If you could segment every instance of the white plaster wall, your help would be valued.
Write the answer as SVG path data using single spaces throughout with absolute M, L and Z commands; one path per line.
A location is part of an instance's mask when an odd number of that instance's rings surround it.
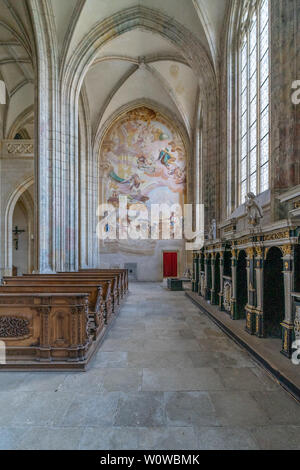
M 18 226 L 18 228 L 26 232 L 19 235 L 19 243 L 18 250 L 15 249 L 15 243 L 13 243 L 13 264 L 17 269 L 17 274 L 21 275 L 28 272 L 28 216 L 24 207 L 20 202 L 17 202 L 14 212 L 13 217 L 13 227 Z
M 137 281 L 146 281 L 151 282 L 163 280 L 163 251 L 178 251 L 178 276 L 182 275 L 186 267 L 186 255 L 184 251 L 184 241 L 178 240 L 160 240 L 156 242 L 154 253 L 150 255 L 133 254 L 122 252 L 106 254 L 107 253 L 101 253 L 100 258 L 100 267 L 104 268 L 108 268 L 111 266 L 117 266 L 124 267 L 124 263 L 137 263 Z
M 24 86 L 14 94 L 9 103 L 6 126 L 6 132 L 8 132 L 10 128 L 16 119 L 23 111 L 34 103 L 34 88 L 33 84 L 28 84 Z
M 5 270 L 5 215 L 8 203 L 11 196 L 22 183 L 30 178 L 33 178 L 34 170 L 34 164 L 33 157 L 16 158 L 8 155 L 0 155 L 0 186 L 1 190 L 0 207 L 0 248 L 1 246 L 0 254 L 0 277 L 4 274 Z

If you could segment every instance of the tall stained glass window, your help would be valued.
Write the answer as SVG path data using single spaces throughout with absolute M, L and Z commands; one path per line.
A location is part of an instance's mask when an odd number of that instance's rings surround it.
M 245 1 L 241 22 L 239 49 L 239 175 L 240 203 L 244 203 L 247 192 L 252 191 L 255 195 L 269 189 L 269 0 L 249 0 Z

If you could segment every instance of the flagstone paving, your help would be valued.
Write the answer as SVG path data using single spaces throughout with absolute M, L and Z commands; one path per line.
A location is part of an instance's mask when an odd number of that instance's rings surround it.
M 250 356 L 232 341 L 181 292 L 170 292 L 157 283 L 132 283 L 130 287 L 130 294 L 103 344 L 85 373 L 0 372 L 0 449 L 146 449 L 171 450 L 232 449 L 300 449 L 300 408 L 298 403 L 252 360 Z

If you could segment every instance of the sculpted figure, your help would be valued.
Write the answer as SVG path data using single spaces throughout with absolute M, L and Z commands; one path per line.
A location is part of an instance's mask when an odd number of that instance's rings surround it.
M 211 240 L 215 240 L 217 237 L 217 231 L 216 220 L 214 219 L 212 219 L 209 231 L 208 238 Z
M 245 205 L 246 205 L 248 224 L 254 226 L 258 225 L 263 216 L 263 212 L 262 208 L 259 203 L 255 200 L 255 197 L 254 193 L 250 192 L 247 195 L 246 201 Z

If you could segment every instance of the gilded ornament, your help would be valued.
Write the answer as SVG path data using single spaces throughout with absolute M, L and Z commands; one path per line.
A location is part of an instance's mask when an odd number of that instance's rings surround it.
M 255 247 L 256 253 L 256 254 L 258 257 L 262 257 L 263 250 L 262 247 L 258 246 Z
M 247 250 L 246 251 L 248 258 L 250 258 L 254 256 L 254 247 L 249 247 L 245 249 Z
M 281 249 L 283 253 L 283 256 L 291 255 L 292 253 L 292 249 L 293 249 L 292 245 L 285 245 L 281 246 Z

